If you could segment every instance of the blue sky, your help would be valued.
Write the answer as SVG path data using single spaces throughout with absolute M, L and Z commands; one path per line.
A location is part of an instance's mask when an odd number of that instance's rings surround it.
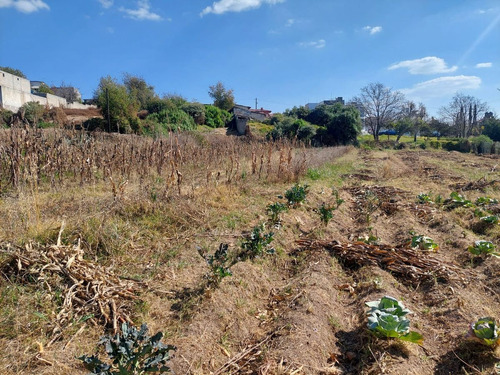
M 456 91 L 473 95 L 486 102 L 496 114 L 500 113 L 500 0 L 490 0 L 176 0 L 0 0 L 0 65 L 21 69 L 31 80 L 42 80 L 49 84 L 72 84 L 80 89 L 84 98 L 91 97 L 101 77 L 108 75 L 121 79 L 124 73 L 142 76 L 160 95 L 171 93 L 180 94 L 188 99 L 209 103 L 208 87 L 218 81 L 233 89 L 238 103 L 253 106 L 257 97 L 259 105 L 277 112 L 293 106 L 341 96 L 347 99 L 359 94 L 360 88 L 372 82 L 379 82 L 403 92 L 408 98 L 426 105 L 431 115 L 436 115 L 440 107 L 448 103 Z

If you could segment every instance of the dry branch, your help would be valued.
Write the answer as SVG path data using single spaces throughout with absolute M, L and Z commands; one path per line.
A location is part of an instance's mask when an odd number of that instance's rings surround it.
M 31 243 L 22 248 L 5 245 L 0 246 L 0 252 L 7 254 L 11 260 L 4 263 L 2 273 L 6 277 L 10 278 L 17 277 L 28 283 L 36 283 L 45 287 L 56 301 L 56 293 L 60 293 L 60 308 L 57 312 L 52 333 L 54 335 L 63 332 L 65 328 L 82 318 L 94 318 L 111 327 L 116 328 L 118 322 L 131 321 L 127 314 L 128 307 L 126 302 L 136 299 L 139 288 L 138 282 L 125 281 L 116 276 L 113 271 L 94 262 L 84 259 L 84 253 L 79 244 L 72 246 L 63 246 L 58 239 L 58 245 L 46 246 Z
M 363 266 L 367 265 L 376 266 L 388 271 L 408 282 L 415 285 L 426 281 L 432 281 L 437 278 L 448 282 L 454 280 L 463 279 L 461 269 L 454 265 L 435 258 L 429 254 L 421 251 L 409 248 L 405 245 L 396 247 L 385 245 L 373 245 L 362 242 L 346 243 L 341 243 L 337 241 L 322 241 L 301 240 L 297 241 L 302 250 L 311 249 L 326 249 L 334 256 L 339 258 L 348 266 Z

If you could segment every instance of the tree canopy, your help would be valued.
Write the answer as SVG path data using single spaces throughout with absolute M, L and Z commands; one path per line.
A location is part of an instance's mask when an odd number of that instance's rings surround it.
M 362 125 L 359 110 L 352 106 L 346 106 L 340 103 L 336 103 L 332 105 L 321 105 L 315 108 L 307 117 L 308 121 L 321 127 L 317 132 L 317 136 L 322 144 L 328 145 L 351 144 L 357 142 L 357 135 L 360 133 Z
M 208 94 L 214 101 L 214 106 L 224 110 L 228 111 L 234 107 L 235 101 L 234 95 L 232 89 L 226 89 L 222 82 L 218 81 L 215 85 L 210 86 Z
M 9 67 L 1 67 L 0 65 L 0 70 L 26 79 L 27 78 L 25 74 L 20 70 Z
M 452 125 L 456 134 L 462 138 L 466 138 L 472 135 L 477 135 L 480 133 L 479 120 L 488 109 L 487 103 L 481 101 L 477 98 L 469 95 L 465 95 L 457 92 L 448 105 L 441 108 L 440 112 L 443 117 L 449 121 Z

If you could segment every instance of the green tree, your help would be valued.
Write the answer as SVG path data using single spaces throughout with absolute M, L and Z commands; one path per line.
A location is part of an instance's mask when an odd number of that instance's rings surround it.
M 193 103 L 187 103 L 182 106 L 182 110 L 192 117 L 196 124 L 200 125 L 204 124 L 206 120 L 205 111 L 205 107 L 203 104 L 195 102 L 191 102 Z
M 53 90 L 47 85 L 45 83 L 41 83 L 41 84 L 38 90 L 37 90 L 39 93 L 43 93 L 54 94 Z
M 482 126 L 483 130 L 482 133 L 492 139 L 493 141 L 498 142 L 500 141 L 500 120 L 492 117 L 484 120 L 483 119 Z
M 356 106 L 361 109 L 364 114 L 364 121 L 365 125 L 373 136 L 375 141 L 379 141 L 379 133 L 382 128 L 387 127 L 400 117 L 401 107 L 404 101 L 404 95 L 398 91 L 392 91 L 392 89 L 385 86 L 381 83 L 371 83 L 361 89 L 361 94 L 353 99 Z
M 394 129 L 396 132 L 397 137 L 395 142 L 399 142 L 400 138 L 405 134 L 409 132 L 413 129 L 413 122 L 408 118 L 404 117 L 399 119 L 390 126 L 390 128 Z
M 215 106 L 207 105 L 205 108 L 205 124 L 213 128 L 218 128 L 226 126 L 232 116 L 226 111 L 219 108 Z
M 26 79 L 27 78 L 25 74 L 20 70 L 9 67 L 0 67 L 0 70 L 4 71 L 4 72 L 12 74 Z
M 431 131 L 432 132 L 436 135 L 437 135 L 438 139 L 441 137 L 445 137 L 449 136 L 453 134 L 453 129 L 448 123 L 438 120 L 433 117 L 429 120 L 428 124 Z
M 232 89 L 226 89 L 223 84 L 223 83 L 219 81 L 214 85 L 210 86 L 208 94 L 214 101 L 214 106 L 224 110 L 228 111 L 234 107 L 235 101 L 234 95 Z
M 107 128 L 108 131 L 113 132 L 130 132 L 137 127 L 137 121 L 136 108 L 134 104 L 130 99 L 125 85 L 119 84 L 116 79 L 109 76 L 100 78 L 100 82 L 98 87 L 94 94 L 98 106 L 101 110 L 103 117 L 107 120 L 109 112 L 110 124 Z M 109 99 L 109 107 L 108 104 L 108 97 Z
M 152 100 L 157 97 L 154 90 L 153 86 L 147 84 L 147 82 L 141 77 L 134 76 L 125 72 L 123 80 L 123 83 L 126 89 L 131 102 L 137 105 L 138 109 L 146 109 L 148 103 Z
M 321 105 L 315 108 L 307 118 L 308 121 L 322 127 L 318 131 L 317 136 L 324 145 L 352 144 L 357 143 L 357 135 L 360 133 L 362 124 L 359 111 L 354 106 L 346 106 L 340 103 L 336 103 L 333 105 Z
M 306 119 L 311 112 L 306 106 L 295 106 L 291 109 L 286 109 L 283 114 L 286 116 L 293 117 L 300 119 Z

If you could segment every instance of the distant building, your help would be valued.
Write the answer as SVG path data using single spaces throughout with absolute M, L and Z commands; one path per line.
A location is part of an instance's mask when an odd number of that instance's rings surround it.
M 307 103 L 305 106 L 311 111 L 315 109 L 316 109 L 317 106 L 322 105 L 333 105 L 337 103 L 342 103 L 340 104 L 345 105 L 345 101 L 344 101 L 343 97 L 337 97 L 336 99 L 332 100 L 325 100 L 318 103 Z
M 38 92 L 41 86 L 45 84 L 43 81 L 30 81 L 30 89 L 32 93 L 34 92 Z
M 234 121 L 236 129 L 240 135 L 246 134 L 246 127 L 249 120 L 263 121 L 271 117 L 272 111 L 263 109 L 252 109 L 251 107 L 237 104 L 236 103 L 232 109 L 228 111 L 234 115 Z

